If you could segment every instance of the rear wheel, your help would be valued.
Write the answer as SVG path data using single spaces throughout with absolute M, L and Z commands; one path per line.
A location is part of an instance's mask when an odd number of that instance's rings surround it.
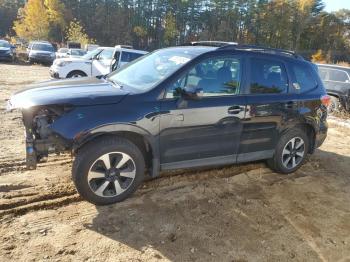
M 301 167 L 304 162 L 309 151 L 309 147 L 310 143 L 308 137 L 304 131 L 300 129 L 294 129 L 289 131 L 281 136 L 279 141 L 276 147 L 274 157 L 268 160 L 269 167 L 277 172 L 285 174 L 293 173 L 294 172 Z
M 87 145 L 79 151 L 73 165 L 73 180 L 78 191 L 83 198 L 92 203 L 98 205 L 103 205 L 110 204 L 122 201 L 131 195 L 138 187 L 142 182 L 144 178 L 145 165 L 143 155 L 136 145 L 126 139 L 118 137 L 110 137 L 97 140 Z

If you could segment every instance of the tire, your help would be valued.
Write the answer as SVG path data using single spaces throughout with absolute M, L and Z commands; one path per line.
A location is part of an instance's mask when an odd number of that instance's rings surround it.
M 79 150 L 73 164 L 72 171 L 72 178 L 78 192 L 84 199 L 96 205 L 107 205 L 123 201 L 135 192 L 144 179 L 145 165 L 145 160 L 139 148 L 134 144 L 128 140 L 120 137 L 105 137 L 91 142 Z M 107 168 L 110 164 L 110 169 Z
M 334 96 L 330 96 L 331 100 L 331 102 L 327 109 L 328 109 L 328 113 L 331 114 L 336 113 L 334 112 L 339 112 L 340 110 L 340 106 L 341 108 L 340 102 L 338 98 Z
M 310 141 L 304 130 L 297 128 L 295 128 L 283 134 L 280 138 L 277 144 L 273 158 L 269 159 L 267 162 L 269 167 L 273 170 L 279 173 L 285 174 L 289 174 L 294 172 L 301 167 L 304 163 L 306 159 L 309 149 Z M 292 147 L 294 142 L 294 149 Z
M 85 77 L 87 76 L 84 72 L 80 71 L 74 71 L 70 72 L 67 76 L 67 78 L 72 78 Z

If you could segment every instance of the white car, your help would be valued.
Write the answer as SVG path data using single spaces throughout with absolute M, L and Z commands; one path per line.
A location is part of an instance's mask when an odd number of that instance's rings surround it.
M 69 78 L 89 76 L 94 76 L 105 75 L 119 68 L 127 63 L 132 61 L 141 56 L 148 53 L 144 51 L 126 48 L 123 46 L 118 46 L 114 47 L 100 47 L 88 53 L 80 58 L 68 58 L 56 59 L 53 64 L 50 68 L 50 75 L 55 78 Z
M 67 48 L 60 48 L 56 53 L 56 59 L 61 58 L 67 57 L 66 56 L 69 49 Z

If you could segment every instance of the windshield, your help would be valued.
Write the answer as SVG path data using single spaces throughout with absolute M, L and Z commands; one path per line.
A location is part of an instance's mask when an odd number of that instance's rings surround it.
M 101 49 L 96 49 L 94 50 L 89 52 L 82 57 L 83 59 L 90 60 L 95 56 L 101 52 L 103 50 Z
M 71 50 L 71 55 L 76 56 L 83 56 L 85 53 L 85 51 L 81 50 Z
M 9 48 L 10 46 L 10 44 L 6 41 L 0 41 L 0 47 L 2 47 Z
M 34 44 L 32 48 L 33 50 L 46 51 L 53 52 L 54 50 L 54 49 L 51 45 L 45 44 Z
M 128 86 L 143 91 L 147 91 L 169 76 L 193 58 L 208 50 L 207 48 L 195 48 L 174 48 L 162 49 L 151 53 L 136 60 L 120 70 L 112 73 L 108 76 L 108 79 L 122 86 Z
M 60 48 L 58 51 L 58 53 L 67 53 L 68 51 L 68 49 L 66 48 Z

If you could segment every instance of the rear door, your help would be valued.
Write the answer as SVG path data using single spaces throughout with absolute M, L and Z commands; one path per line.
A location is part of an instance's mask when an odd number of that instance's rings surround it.
M 248 67 L 247 69 L 249 82 L 245 91 L 246 94 L 247 108 L 246 118 L 244 123 L 237 161 L 242 162 L 269 158 L 272 157 L 280 131 L 287 124 L 298 116 L 298 104 L 297 97 L 289 92 L 291 83 L 288 76 L 286 64 L 281 60 L 263 56 L 249 57 Z

